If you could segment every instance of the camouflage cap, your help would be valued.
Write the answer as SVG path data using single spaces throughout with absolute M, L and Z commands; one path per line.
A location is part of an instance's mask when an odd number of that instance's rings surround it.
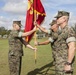
M 52 20 L 52 21 L 49 25 L 53 26 L 53 25 L 57 23 L 57 21 L 56 20 Z
M 56 15 L 55 18 L 59 18 L 63 16 L 69 16 L 69 12 L 63 11 L 58 11 L 57 17 Z
M 17 24 L 20 28 L 22 26 L 21 21 L 13 21 L 13 24 Z

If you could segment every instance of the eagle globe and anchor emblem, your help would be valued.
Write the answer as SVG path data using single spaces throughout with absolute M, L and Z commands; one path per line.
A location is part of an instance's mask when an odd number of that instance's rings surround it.
M 30 11 L 30 14 L 33 14 L 33 0 L 29 0 L 28 3 L 28 11 Z

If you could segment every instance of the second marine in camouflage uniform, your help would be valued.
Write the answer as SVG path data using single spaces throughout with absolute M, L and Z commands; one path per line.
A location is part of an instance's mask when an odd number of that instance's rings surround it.
M 58 31 L 59 27 L 57 24 L 57 21 L 56 20 L 52 20 L 52 21 L 49 25 L 51 26 L 50 30 L 47 30 L 42 27 L 38 25 L 37 26 L 44 32 L 48 34 L 49 34 L 49 39 L 43 42 L 38 42 L 37 45 L 46 45 L 50 43 L 52 48 L 52 52 L 53 60 L 53 66 L 55 62 L 55 57 L 54 57 L 56 52 L 54 51 L 52 45 L 53 47 L 53 42 L 55 42 L 55 40 L 59 37 L 57 36 L 61 33 Z

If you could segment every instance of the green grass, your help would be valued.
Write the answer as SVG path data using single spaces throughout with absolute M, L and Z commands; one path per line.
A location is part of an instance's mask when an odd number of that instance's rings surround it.
M 37 54 L 37 60 L 36 58 L 37 61 L 35 65 L 34 52 L 34 51 L 30 49 L 24 47 L 24 55 L 22 61 L 22 70 L 21 75 L 54 75 L 55 70 L 54 72 L 54 66 L 52 64 L 52 54 L 51 50 L 52 52 L 50 45 L 51 44 L 43 46 L 38 46 L 37 49 L 38 47 Z M 11 75 L 9 73 L 8 58 L 8 51 L 9 49 L 8 44 L 8 40 L 6 39 L 0 39 L 0 75 Z M 42 41 L 46 40 L 46 38 L 44 39 L 38 39 L 38 41 Z M 75 60 L 74 69 L 75 71 L 76 69 L 76 62 Z M 34 45 L 32 44 L 34 44 L 32 39 L 31 44 L 33 47 Z M 74 72 L 74 75 L 76 75 L 76 72 Z

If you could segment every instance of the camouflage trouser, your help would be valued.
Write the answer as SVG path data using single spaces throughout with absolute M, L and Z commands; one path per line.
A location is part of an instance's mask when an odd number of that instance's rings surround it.
M 66 73 L 62 70 L 65 70 L 63 69 L 64 67 L 64 63 L 57 64 L 57 62 L 55 66 L 56 74 L 54 75 L 74 75 L 71 73 Z
M 10 56 L 10 54 L 8 58 L 9 62 L 10 74 L 11 75 L 20 75 L 21 71 L 21 65 L 22 57 L 16 56 Z
M 53 49 L 52 51 L 52 56 L 53 60 L 53 64 L 54 66 L 56 62 L 55 61 L 55 55 L 56 53 Z
M 59 56 L 57 56 L 55 57 L 56 61 L 55 68 L 55 72 L 56 74 L 54 75 L 74 75 L 71 73 L 66 73 L 64 72 L 64 68 L 65 62 L 66 60 Z

